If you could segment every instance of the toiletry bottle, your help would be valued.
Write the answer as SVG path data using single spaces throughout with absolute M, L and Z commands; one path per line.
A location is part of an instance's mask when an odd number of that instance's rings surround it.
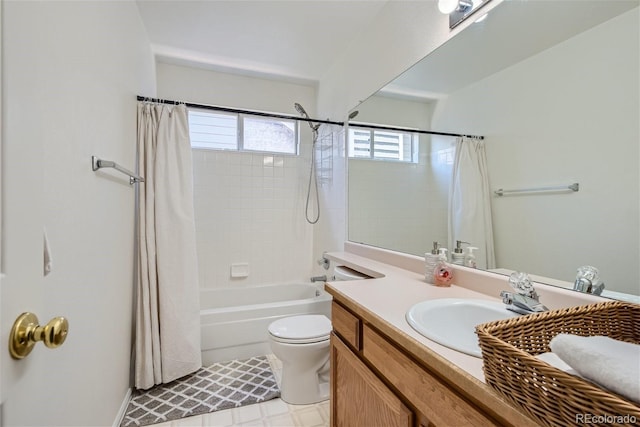
M 436 240 L 433 243 L 433 249 L 429 252 L 425 253 L 425 279 L 428 284 L 433 284 L 435 266 L 439 260 L 439 254 L 438 250 L 439 248 L 439 244 Z
M 449 261 L 448 250 L 449 249 L 440 247 L 438 250 L 438 254 L 439 261 L 441 260 L 448 263 Z
M 464 265 L 465 255 L 462 246 L 463 243 L 468 244 L 468 242 L 460 241 L 461 240 L 456 240 L 456 246 L 453 251 L 451 255 L 452 255 L 452 261 L 450 261 L 454 264 L 460 265 Z
M 446 257 L 447 249 L 445 248 L 439 248 L 440 257 L 434 271 L 434 285 L 441 287 L 449 287 L 453 280 L 453 270 L 449 265 L 447 261 L 447 255 Z
M 466 248 L 467 252 L 465 256 L 464 265 L 471 268 L 477 268 L 477 263 L 474 251 L 478 249 L 477 247 L 472 247 L 470 246 Z

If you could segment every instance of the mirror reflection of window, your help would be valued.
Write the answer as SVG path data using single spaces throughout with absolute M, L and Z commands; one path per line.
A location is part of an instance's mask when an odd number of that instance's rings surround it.
M 404 162 L 411 163 L 417 163 L 418 155 L 418 135 L 410 132 L 406 132 L 360 128 L 349 128 L 348 155 L 351 158 L 359 158 L 375 160 Z
M 440 165 L 453 165 L 455 156 L 455 150 L 454 146 L 449 148 L 441 149 L 437 151 L 437 163 Z

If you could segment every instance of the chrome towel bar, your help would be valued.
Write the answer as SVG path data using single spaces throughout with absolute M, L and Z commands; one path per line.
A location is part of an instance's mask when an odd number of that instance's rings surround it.
M 498 196 L 502 196 L 508 193 L 538 192 L 559 191 L 566 190 L 570 190 L 574 192 L 579 191 L 579 183 L 574 183 L 572 184 L 563 186 L 543 187 L 531 188 L 525 189 L 521 189 L 505 190 L 501 188 L 493 192 Z
M 92 156 L 92 170 L 96 171 L 102 168 L 113 168 L 122 173 L 129 176 L 129 181 L 131 185 L 138 182 L 144 182 L 144 178 L 134 173 L 112 161 L 104 160 L 100 159 L 95 156 Z

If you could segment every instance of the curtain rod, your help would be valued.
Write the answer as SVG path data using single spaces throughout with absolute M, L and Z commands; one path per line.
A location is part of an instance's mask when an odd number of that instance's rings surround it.
M 326 120 L 322 120 L 300 117 L 300 116 L 269 113 L 260 111 L 239 109 L 227 107 L 191 103 L 185 102 L 139 96 L 137 96 L 137 101 L 145 101 L 173 105 L 183 104 L 190 108 L 194 108 L 227 112 L 242 114 L 248 114 L 256 116 L 303 121 L 311 123 L 331 124 L 334 125 L 344 126 L 344 122 L 338 122 Z
M 311 123 L 332 124 L 332 125 L 345 126 L 345 122 L 338 122 L 334 121 L 313 119 L 296 116 L 270 113 L 252 110 L 248 110 L 225 107 L 192 103 L 140 96 L 138 95 L 136 100 L 173 105 L 183 104 L 190 108 L 194 108 L 252 115 L 266 117 L 303 121 Z M 349 123 L 349 127 L 355 127 L 386 130 L 390 130 L 417 133 L 422 134 L 446 136 L 461 137 L 483 140 L 483 136 L 470 135 L 451 133 L 410 129 L 389 126 L 371 125 L 353 123 Z
M 373 125 L 354 123 L 349 123 L 349 127 L 354 127 L 374 129 L 400 131 L 414 133 L 433 135 L 445 136 L 462 137 L 466 137 L 466 138 L 483 140 L 484 136 L 471 135 L 451 133 L 431 131 L 413 129 L 409 128 L 404 128 L 387 126 Z

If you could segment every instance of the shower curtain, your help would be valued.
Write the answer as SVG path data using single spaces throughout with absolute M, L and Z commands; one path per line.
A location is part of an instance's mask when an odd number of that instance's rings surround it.
M 197 270 L 194 218 L 191 147 L 189 138 L 187 108 L 183 105 L 162 105 L 146 102 L 138 102 L 138 160 L 139 172 L 146 180 L 139 185 L 138 244 L 138 282 L 136 303 L 135 376 L 135 388 L 146 389 L 156 384 L 166 383 L 195 371 L 201 367 L 200 327 L 199 314 L 199 288 Z
M 490 200 L 490 193 L 485 148 L 485 143 L 481 140 L 461 137 L 456 139 L 456 146 L 449 203 L 449 219 L 448 224 L 449 248 L 454 249 L 456 240 L 469 242 L 469 246 L 477 247 L 476 259 L 478 268 L 485 269 L 495 268 L 495 260 Z

